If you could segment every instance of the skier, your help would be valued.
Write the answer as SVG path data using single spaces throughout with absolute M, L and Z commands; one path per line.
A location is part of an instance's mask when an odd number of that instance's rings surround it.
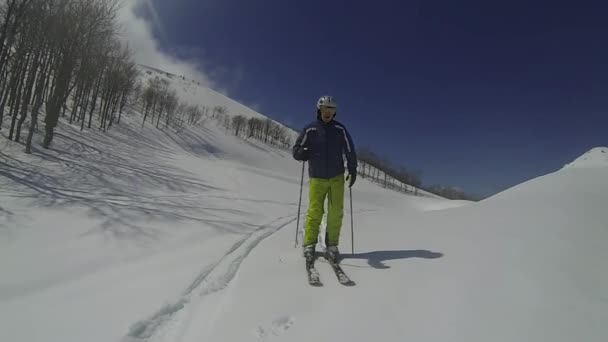
M 303 247 L 303 254 L 307 261 L 314 261 L 318 233 L 324 212 L 324 205 L 326 197 L 328 198 L 328 208 L 326 234 L 326 257 L 333 262 L 338 262 L 339 252 L 338 248 L 343 216 L 344 190 L 345 179 L 344 154 L 347 161 L 349 188 L 355 183 L 357 172 L 357 157 L 354 144 L 347 130 L 344 125 L 335 120 L 337 105 L 335 98 L 331 96 L 322 96 L 317 102 L 317 119 L 305 127 L 295 142 L 293 149 L 293 156 L 297 161 L 309 161 L 309 207 L 306 220 Z

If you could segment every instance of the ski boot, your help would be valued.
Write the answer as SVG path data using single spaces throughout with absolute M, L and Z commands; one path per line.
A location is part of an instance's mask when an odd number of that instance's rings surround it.
M 327 246 L 325 252 L 327 260 L 331 263 L 339 264 L 340 258 L 340 253 L 337 246 Z
M 304 246 L 303 251 L 303 255 L 307 262 L 314 262 L 315 258 L 315 246 L 314 244 L 312 245 Z
M 315 250 L 315 244 L 303 247 L 303 255 L 305 259 L 306 268 L 308 279 L 308 283 L 312 286 L 318 287 L 323 285 L 319 278 L 319 274 L 314 265 L 316 259 Z

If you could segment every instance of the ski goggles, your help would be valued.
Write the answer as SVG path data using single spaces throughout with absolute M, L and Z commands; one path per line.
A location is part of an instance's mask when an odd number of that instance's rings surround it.
M 321 112 L 329 112 L 331 114 L 335 114 L 336 110 L 336 108 L 335 107 L 321 106 L 320 108 Z

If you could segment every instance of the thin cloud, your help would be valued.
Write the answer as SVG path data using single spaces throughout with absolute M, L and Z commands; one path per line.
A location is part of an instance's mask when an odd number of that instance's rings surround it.
M 219 88 L 210 73 L 202 69 L 202 61 L 187 60 L 161 50 L 159 42 L 153 33 L 155 29 L 161 35 L 161 39 L 166 39 L 166 33 L 156 10 L 151 0 L 125 0 L 119 12 L 118 20 L 121 25 L 125 41 L 134 52 L 134 57 L 136 62 L 142 64 L 169 72 L 177 75 L 181 75 L 199 82 L 204 86 L 212 88 Z M 150 14 L 150 19 L 139 16 L 136 11 L 144 6 Z
M 150 14 L 152 22 L 157 31 L 161 36 L 164 42 L 168 42 L 168 36 L 159 15 L 158 14 L 158 10 L 157 12 L 156 8 L 151 0 L 139 0 L 142 1 L 144 5 L 145 4 L 147 10 Z

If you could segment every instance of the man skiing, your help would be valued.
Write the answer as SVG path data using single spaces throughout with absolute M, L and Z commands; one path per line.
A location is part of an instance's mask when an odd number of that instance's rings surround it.
M 326 256 L 330 261 L 337 262 L 339 255 L 338 247 L 343 217 L 344 189 L 345 179 L 344 154 L 347 161 L 349 188 L 355 183 L 357 172 L 357 157 L 354 144 L 347 130 L 344 125 L 335 120 L 337 105 L 336 100 L 331 96 L 322 96 L 317 102 L 317 119 L 305 127 L 295 142 L 293 149 L 293 156 L 297 161 L 309 161 L 309 207 L 305 227 L 303 247 L 304 257 L 309 261 L 314 261 L 315 248 L 324 211 L 324 204 L 327 196 L 328 202 L 328 211 L 325 243 L 327 247 Z

